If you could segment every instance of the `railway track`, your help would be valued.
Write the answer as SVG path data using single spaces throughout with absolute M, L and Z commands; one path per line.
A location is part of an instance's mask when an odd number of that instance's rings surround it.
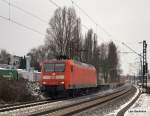
M 53 103 L 52 101 L 44 101 L 37 103 L 33 103 L 26 105 L 25 104 L 21 106 L 14 106 L 15 108 L 8 109 L 2 110 L 0 108 L 0 115 L 4 116 L 8 116 L 10 115 L 12 116 L 12 114 L 16 116 L 21 116 L 19 115 L 25 116 L 30 115 L 28 116 L 46 115 L 72 115 L 83 111 L 95 106 L 109 101 L 123 95 L 127 93 L 131 90 L 132 87 L 129 87 L 125 86 L 127 87 L 122 87 L 118 89 L 111 92 L 104 93 L 99 95 L 96 95 L 88 97 L 81 97 L 81 99 L 77 98 L 70 99 L 66 100 L 56 101 L 54 99 Z
M 124 107 L 126 103 L 126 106 L 128 104 L 130 100 L 134 102 L 132 98 L 133 98 L 138 95 L 136 95 L 136 94 L 138 90 L 137 89 L 139 88 L 132 87 L 131 90 L 122 95 L 119 96 L 111 100 L 109 100 L 106 102 L 101 103 L 100 105 L 96 105 L 95 107 L 92 107 L 88 109 L 75 114 L 75 116 L 85 116 L 83 115 L 89 116 L 93 115 L 97 116 L 101 115 L 102 116 L 108 115 L 109 116 L 122 116 L 124 115 L 123 111 L 121 115 L 118 115 L 118 110 L 119 112 L 122 111 L 122 107 L 124 110 L 123 105 Z
M 39 105 L 51 102 L 53 101 L 48 101 L 51 99 L 46 99 L 48 100 L 43 100 L 37 101 L 27 102 L 23 103 L 13 104 L 2 106 L 0 108 L 0 112 L 3 112 L 13 110 L 19 109 L 32 106 L 37 105 Z
M 50 99 L 51 98 L 47 99 L 44 99 L 39 101 L 37 100 L 30 101 L 26 102 L 16 103 L 4 105 L 0 106 L 0 112 L 1 110 L 2 109 L 7 108 L 15 106 L 19 106 L 27 104 L 37 103 L 40 102 L 49 101 Z
M 53 100 L 49 98 L 48 99 L 37 101 L 24 102 L 22 103 L 10 104 L 2 106 L 0 106 L 0 113 L 3 112 L 14 110 L 17 110 L 23 108 L 29 107 L 36 106 L 44 104 L 51 103 L 58 101 L 60 99 L 54 100 Z M 70 98 L 63 98 L 63 100 L 68 99 Z
M 65 106 L 58 108 L 50 110 L 43 112 L 37 113 L 29 116 L 35 116 L 42 115 L 53 116 L 57 115 L 55 116 L 68 116 L 73 115 L 86 110 L 88 109 L 104 103 L 106 103 L 117 98 L 126 94 L 131 91 L 132 87 L 130 88 L 125 88 L 115 92 L 111 93 L 101 96 L 95 97 L 96 98 L 91 98 L 91 99 L 80 102 L 79 102 Z

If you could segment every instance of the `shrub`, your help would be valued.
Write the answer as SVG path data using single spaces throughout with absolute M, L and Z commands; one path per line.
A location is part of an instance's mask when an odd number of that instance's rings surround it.
M 10 102 L 23 102 L 33 100 L 35 99 L 31 94 L 29 91 L 28 86 L 27 88 L 27 83 L 28 81 L 22 78 L 21 78 L 18 80 L 10 80 L 6 78 L 0 78 L 0 99 L 1 101 Z

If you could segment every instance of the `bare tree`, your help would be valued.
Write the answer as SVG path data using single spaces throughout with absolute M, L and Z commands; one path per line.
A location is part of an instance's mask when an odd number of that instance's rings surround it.
M 77 38 L 79 39 L 80 33 L 80 20 L 76 15 L 76 13 L 74 9 L 72 8 L 68 8 L 64 7 L 62 10 L 62 8 L 58 8 L 55 12 L 53 17 L 51 19 L 49 25 L 50 23 L 50 27 L 47 31 L 47 35 L 46 42 L 50 44 L 48 45 L 52 52 L 56 54 L 53 55 L 65 55 L 69 56 L 73 55 L 71 53 L 75 54 L 72 51 L 73 45 L 71 44 L 76 43 L 73 41 L 78 39 Z M 77 36 L 79 37 L 74 37 Z
M 91 64 L 92 64 L 92 58 L 93 54 L 92 56 L 93 50 L 93 30 L 91 29 L 89 30 L 88 31 L 85 37 L 84 46 L 83 46 L 85 51 L 84 54 L 84 62 Z
M 76 25 L 73 32 L 73 39 L 71 41 L 70 46 L 71 44 L 70 49 L 70 56 L 73 56 L 71 58 L 78 60 L 81 60 L 82 46 L 82 41 L 81 26 L 81 22 L 79 18 L 76 20 Z
M 116 45 L 112 42 L 110 42 L 108 46 L 108 61 L 109 65 L 108 72 L 109 70 L 110 81 L 113 82 L 118 81 L 118 76 L 117 72 L 120 71 L 118 69 L 119 61 Z
M 107 45 L 103 43 L 104 44 L 101 44 L 99 48 L 100 50 L 99 54 L 100 54 L 99 58 L 100 56 L 100 72 L 103 76 L 105 83 L 109 82 L 108 81 L 108 50 Z
M 38 46 L 40 47 L 36 48 L 31 49 L 31 50 L 27 55 L 31 56 L 31 65 L 33 68 L 34 66 L 36 70 L 40 70 L 40 62 L 41 62 L 46 59 L 47 59 L 46 54 L 47 50 L 46 52 L 46 47 L 44 46 Z
M 63 7 L 65 8 L 59 8 L 55 11 L 53 16 L 50 20 L 49 24 L 49 28 L 47 29 L 47 33 L 45 43 L 44 45 L 39 47 L 35 49 L 32 49 L 29 54 L 31 55 L 32 59 L 31 64 L 32 62 L 32 66 L 34 66 L 41 61 L 45 59 L 50 59 L 60 55 L 64 55 L 68 56 L 72 59 L 73 59 L 90 64 L 94 65 L 97 71 L 98 76 L 100 72 L 102 74 L 106 83 L 109 81 L 109 75 L 114 75 L 111 77 L 111 81 L 113 81 L 117 80 L 116 75 L 120 74 L 117 72 L 119 68 L 119 58 L 117 53 L 117 49 L 114 43 L 110 42 L 108 45 L 103 43 L 99 46 L 97 42 L 97 36 L 93 31 L 92 29 L 89 29 L 84 38 L 83 37 L 81 29 L 81 21 L 79 17 L 77 17 L 76 13 L 74 8 L 69 8 Z
M 100 69 L 100 49 L 97 42 L 97 36 L 98 35 L 94 34 L 93 41 L 93 52 L 92 56 L 93 54 L 92 59 L 92 63 L 95 67 L 97 71 L 97 75 L 99 75 Z

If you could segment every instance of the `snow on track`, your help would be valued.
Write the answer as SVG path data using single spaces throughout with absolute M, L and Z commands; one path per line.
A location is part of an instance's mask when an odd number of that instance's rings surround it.
M 133 97 L 127 102 L 125 102 L 127 103 L 123 105 L 118 109 L 112 112 L 113 113 L 106 114 L 106 116 L 116 116 L 119 112 L 120 111 L 133 101 L 139 93 L 140 91 L 136 86 L 137 90 Z M 149 114 L 149 116 L 150 116 L 150 115 Z

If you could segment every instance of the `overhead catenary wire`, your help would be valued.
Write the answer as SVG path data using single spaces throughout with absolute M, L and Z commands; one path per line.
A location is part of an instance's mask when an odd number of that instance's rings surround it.
M 72 0 L 70 0 L 72 3 L 73 4 L 87 17 L 88 18 L 96 25 L 96 30 L 97 32 L 97 28 L 98 26 L 101 30 L 102 29 L 103 32 L 107 34 L 106 35 L 109 37 L 113 37 L 112 36 L 107 30 L 106 32 L 106 29 L 94 20 L 88 13 L 75 2 Z M 104 40 L 103 39 L 103 41 L 104 41 Z
M 77 8 L 83 12 L 83 14 L 85 14 L 96 26 L 96 28 L 98 27 L 102 29 L 104 33 L 105 32 L 110 38 L 111 36 L 112 35 L 108 32 L 99 24 L 89 15 L 88 14 L 85 10 L 80 7 L 77 3 L 72 0 L 71 0 L 72 4 L 74 4 Z M 96 30 L 97 30 L 98 29 L 96 29 Z
M 72 0 L 71 0 L 72 4 L 73 4 L 85 14 L 94 24 L 97 24 L 94 19 L 89 16 L 79 5 Z
M 9 1 L 8 5 L 9 3 L 9 20 L 11 17 L 11 11 L 10 0 Z
M 96 32 L 97 34 L 97 29 L 98 27 L 103 30 L 103 32 L 107 34 L 108 37 L 111 37 L 111 34 L 110 34 L 99 24 L 88 14 L 85 10 L 80 7 L 77 3 L 72 0 L 70 0 L 73 6 L 74 5 L 88 18 L 89 18 L 90 21 L 93 22 L 93 23 L 96 27 Z M 103 42 L 104 41 L 105 42 L 103 38 L 101 38 Z
M 60 7 L 57 3 L 52 0 L 49 0 L 49 2 L 51 2 L 54 6 L 59 7 Z
M 83 12 L 83 14 L 87 17 L 95 24 L 96 28 L 96 34 L 97 32 L 97 27 L 100 25 L 96 22 L 95 21 L 92 17 L 91 17 L 87 14 L 89 13 L 84 12 L 86 11 L 84 10 L 76 3 L 72 0 L 70 0 L 72 4 L 72 6 L 76 6 L 79 10 Z M 88 26 L 85 27 L 85 25 L 81 25 L 84 26 L 87 30 L 89 30 L 89 28 L 86 28 Z M 103 38 L 100 39 L 105 42 Z
M 128 52 L 124 51 L 120 51 L 118 53 L 128 54 L 131 53 L 135 53 L 133 52 Z
M 45 34 L 35 29 L 20 23 L 14 20 L 8 18 L 0 15 L 0 18 L 11 22 L 26 29 L 30 30 L 39 34 L 45 36 Z
M 11 6 L 29 15 L 33 17 L 46 24 L 48 24 L 48 22 L 40 17 L 22 8 L 16 5 L 15 5 L 9 1 L 4 0 L 0 0 L 3 2 L 9 5 L 9 20 L 10 18 L 10 6 Z
M 49 0 L 49 2 L 50 2 L 55 6 L 58 8 L 60 8 L 60 5 L 59 5 L 55 2 L 53 0 Z M 88 30 L 90 29 L 86 26 L 87 25 L 82 24 L 81 23 L 82 27 L 83 27 Z
M 86 26 L 87 25 L 81 24 L 85 29 L 89 30 L 90 29 Z
M 72 0 L 70 0 L 72 3 L 73 4 L 87 17 L 96 25 L 96 29 L 98 27 L 104 31 L 102 32 L 105 32 L 109 38 L 110 37 L 112 36 L 108 31 L 107 32 L 105 28 L 102 27 L 104 26 L 102 26 L 93 19 L 85 10 L 80 7 L 77 3 Z
M 106 30 L 105 28 L 104 28 L 99 24 L 91 17 L 89 16 L 87 12 L 83 9 L 76 3 L 72 0 L 71 0 L 72 4 L 74 4 L 77 8 L 78 6 L 79 10 L 83 12 L 96 26 L 100 28 L 106 33 L 108 37 L 112 37 L 112 35 L 107 31 Z M 11 6 L 29 15 L 47 24 L 47 22 L 38 16 L 28 11 L 27 11 L 22 8 L 15 5 L 10 2 L 10 0 L 9 1 L 3 0 L 1 0 L 9 5 L 9 10 L 10 10 L 10 6 Z M 9 20 L 14 23 L 25 28 L 33 31 L 38 33 L 42 35 L 45 35 L 39 31 L 36 30 L 32 28 L 20 23 L 16 21 L 11 19 L 10 11 L 9 12 L 9 18 L 1 16 L 0 17 L 6 20 Z M 128 46 L 128 45 L 123 42 L 118 41 L 121 43 L 121 44 L 125 46 L 132 51 L 134 50 L 132 49 Z M 51 3 L 57 7 L 60 7 L 57 3 L 52 0 L 49 0 Z M 85 25 L 81 24 L 84 28 L 88 29 L 89 28 Z M 140 55 L 136 52 L 133 53 L 137 53 L 135 54 Z M 101 39 L 104 41 L 102 38 Z M 114 40 L 117 41 L 119 40 Z
M 86 18 L 89 18 L 96 26 L 97 29 L 97 25 L 100 29 L 102 29 L 103 32 L 107 34 L 106 35 L 109 37 L 112 37 L 112 35 L 102 26 L 93 19 L 88 13 L 75 2 L 72 0 L 70 0 L 72 3 L 73 4 L 86 16 L 88 17 Z M 122 45 L 126 47 L 134 53 L 141 57 L 141 54 L 138 53 L 130 47 L 124 42 L 114 39 L 113 40 L 118 42 L 122 44 Z M 104 40 L 103 39 L 103 41 L 104 41 Z
M 137 52 L 126 44 L 126 43 L 123 42 L 121 43 L 133 52 L 139 56 L 142 57 L 142 55 Z
M 85 16 L 87 16 L 96 25 L 96 28 L 97 28 L 97 25 L 100 29 L 102 29 L 104 33 L 106 33 L 106 34 L 108 37 L 112 37 L 112 35 L 108 31 L 106 31 L 106 29 L 95 21 L 90 15 L 88 15 L 88 13 L 78 5 L 77 3 L 72 0 L 70 0 L 72 4 L 75 5 L 81 11 L 82 11 Z M 134 53 L 141 57 L 143 56 L 135 51 L 135 50 L 130 47 L 124 42 L 114 39 L 116 41 L 122 44 L 123 46 L 127 47 L 130 50 Z M 57 7 L 60 7 L 59 5 L 55 3 L 54 1 L 51 0 L 48 0 L 51 1 L 52 3 L 55 4 Z M 85 27 L 85 25 L 83 25 Z M 102 39 L 104 41 L 104 39 Z M 97 30 L 97 29 L 96 29 Z

